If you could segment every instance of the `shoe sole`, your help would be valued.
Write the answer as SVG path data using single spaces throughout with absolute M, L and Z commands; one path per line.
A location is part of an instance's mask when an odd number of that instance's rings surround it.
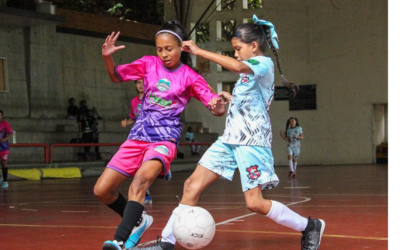
M 118 250 L 118 249 L 115 245 L 114 243 L 110 242 L 107 242 L 103 243 L 103 245 L 102 250 Z
M 150 225 L 151 226 L 147 226 L 149 227 L 144 231 L 142 235 L 149 229 L 150 229 L 153 224 L 154 220 L 153 218 L 153 220 Z M 136 244 L 132 247 L 134 247 L 136 247 L 139 243 L 142 237 L 140 237 Z M 126 248 L 126 242 L 125 244 L 125 248 L 128 249 L 132 248 L 131 246 L 130 248 Z M 129 237 L 127 241 L 128 243 L 129 239 Z M 105 250 L 109 250 L 107 249 L 102 249 Z M 112 250 L 114 249 L 109 249 Z
M 326 224 L 324 220 L 320 219 L 318 219 L 321 223 L 321 228 L 319 242 L 317 249 L 318 250 L 320 246 L 322 239 L 322 237 L 325 227 Z

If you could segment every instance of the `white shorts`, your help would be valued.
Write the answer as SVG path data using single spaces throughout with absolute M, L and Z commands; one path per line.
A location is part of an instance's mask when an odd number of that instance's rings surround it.
M 221 178 L 232 180 L 236 168 L 239 168 L 241 179 L 242 188 L 243 192 L 247 191 L 256 187 L 262 184 L 262 189 L 271 189 L 277 186 L 279 182 L 279 179 L 274 170 L 274 161 L 271 150 L 270 148 L 257 146 L 248 146 L 227 144 L 218 139 L 205 153 L 198 164 L 221 176 Z
M 292 147 L 288 146 L 287 149 L 288 155 L 290 155 L 294 158 L 293 159 L 297 160 L 300 154 L 300 147 Z

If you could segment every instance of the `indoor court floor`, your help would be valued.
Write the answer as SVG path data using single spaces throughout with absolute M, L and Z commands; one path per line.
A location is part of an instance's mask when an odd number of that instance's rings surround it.
M 264 197 L 282 202 L 301 215 L 325 219 L 326 227 L 319 250 L 351 250 L 362 249 L 381 250 L 388 249 L 388 165 L 384 164 L 371 165 L 309 166 L 299 166 L 296 179 L 287 178 L 288 167 L 277 167 L 276 171 L 280 179 L 280 184 L 275 189 L 263 191 Z M 95 249 L 100 250 L 103 242 L 112 238 L 116 228 L 120 221 L 120 217 L 94 197 L 92 190 L 97 178 L 84 178 L 80 179 L 53 179 L 38 181 L 12 181 L 8 190 L 0 190 L 0 250 L 34 250 L 49 249 L 66 250 L 77 249 L 88 250 Z M 209 210 L 215 219 L 217 231 L 213 240 L 205 249 L 266 250 L 266 249 L 299 250 L 301 234 L 279 225 L 267 218 L 253 213 L 246 208 L 237 172 L 233 181 L 219 180 L 206 189 L 201 196 L 199 206 Z M 178 204 L 184 182 L 191 172 L 174 172 L 171 181 L 156 180 L 150 189 L 154 203 L 145 205 L 145 211 L 154 217 L 154 224 L 142 237 L 141 244 L 155 240 L 160 234 L 172 211 Z M 121 186 L 120 190 L 126 197 L 129 182 Z M 185 249 L 177 245 L 175 249 Z

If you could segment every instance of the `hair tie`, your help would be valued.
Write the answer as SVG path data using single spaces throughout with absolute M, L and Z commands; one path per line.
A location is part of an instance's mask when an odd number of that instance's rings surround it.
M 272 39 L 271 38 L 274 47 L 277 49 L 279 49 L 278 42 L 278 35 L 275 31 L 274 26 L 271 22 L 260 19 L 259 20 L 255 14 L 253 16 L 253 20 L 256 25 L 261 26 L 267 26 L 270 30 L 270 32 Z M 269 43 L 268 46 L 270 47 Z
M 175 36 L 181 41 L 179 42 L 182 42 L 182 38 L 176 33 L 172 31 L 164 29 L 165 30 L 161 30 L 156 33 L 155 37 L 156 37 L 161 33 L 165 33 L 163 32 L 173 34 Z

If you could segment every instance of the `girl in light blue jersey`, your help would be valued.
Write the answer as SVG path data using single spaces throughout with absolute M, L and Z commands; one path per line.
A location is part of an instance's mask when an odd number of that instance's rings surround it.
M 214 62 L 231 71 L 240 74 L 232 95 L 226 92 L 221 92 L 220 96 L 229 104 L 224 134 L 206 151 L 192 175 L 185 181 L 183 196 L 179 206 L 175 208 L 167 224 L 162 233 L 162 239 L 154 245 L 143 249 L 152 250 L 173 250 L 176 242 L 173 232 L 174 221 L 181 211 L 197 205 L 201 192 L 208 186 L 221 177 L 232 181 L 236 167 L 239 169 L 246 205 L 249 210 L 263 215 L 282 225 L 302 233 L 301 244 L 301 250 L 314 250 L 318 249 L 325 226 L 325 221 L 318 219 L 312 219 L 301 216 L 279 202 L 263 198 L 262 189 L 271 189 L 277 186 L 279 180 L 274 171 L 274 161 L 271 150 L 272 135 L 270 118 L 268 112 L 274 93 L 274 64 L 270 57 L 264 55 L 265 49 L 269 46 L 274 53 L 284 85 L 294 92 L 297 85 L 288 81 L 283 77 L 278 58 L 277 49 L 277 35 L 271 22 L 261 20 L 254 16 L 254 23 L 242 24 L 236 28 L 231 38 L 231 44 L 235 51 L 235 59 L 198 48 L 193 41 L 182 41 L 183 50 L 195 55 Z
M 297 161 L 300 154 L 300 150 L 301 146 L 300 144 L 300 140 L 304 138 L 302 129 L 300 126 L 296 117 L 291 117 L 287 120 L 286 127 L 286 131 L 280 131 L 280 134 L 283 139 L 288 142 L 287 150 L 288 154 L 289 166 L 290 171 L 289 172 L 289 177 L 296 178 Z

